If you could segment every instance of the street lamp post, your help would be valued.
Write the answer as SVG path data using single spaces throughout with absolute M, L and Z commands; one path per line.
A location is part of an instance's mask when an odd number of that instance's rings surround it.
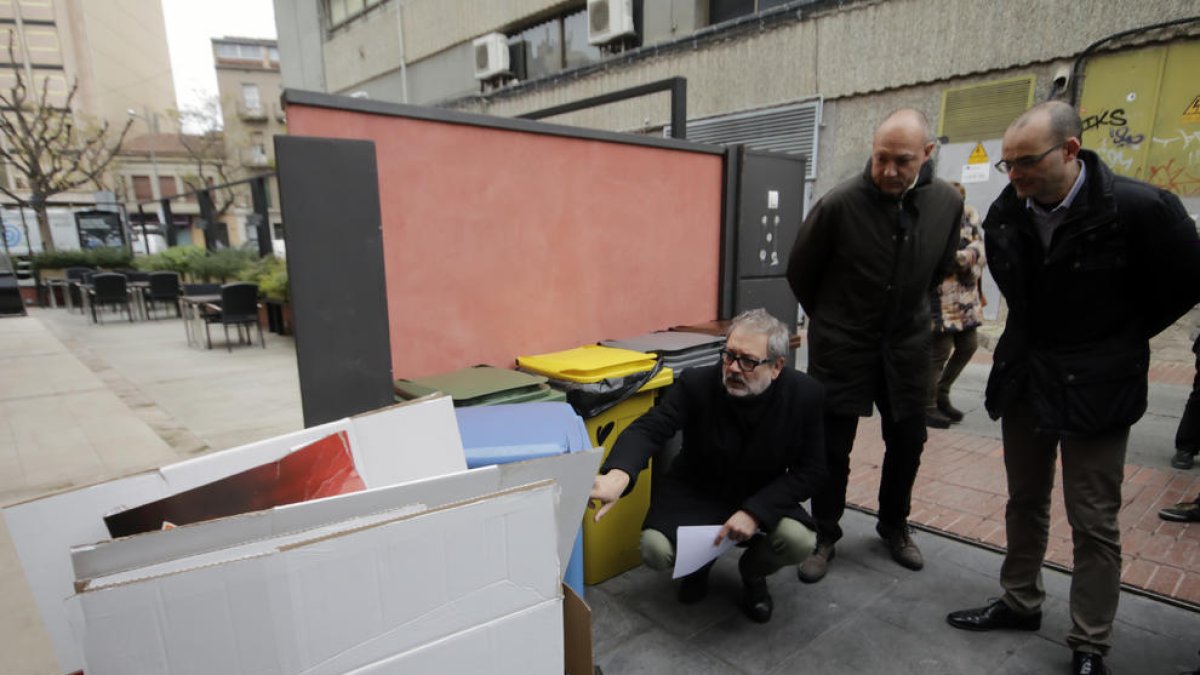
M 127 112 L 130 117 L 137 117 L 145 121 L 149 130 L 149 142 L 148 147 L 151 165 L 151 194 L 155 204 L 155 212 L 159 223 L 165 233 L 172 224 L 164 222 L 164 215 L 162 205 L 161 188 L 156 155 L 156 142 L 159 129 L 156 113 L 146 108 L 140 116 L 132 107 Z M 146 248 L 146 255 L 150 254 L 144 219 L 140 224 Z

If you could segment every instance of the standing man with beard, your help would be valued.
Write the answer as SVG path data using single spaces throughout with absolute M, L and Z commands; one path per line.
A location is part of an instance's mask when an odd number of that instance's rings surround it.
M 885 450 L 880 487 L 877 530 L 897 563 L 914 571 L 924 567 L 921 552 L 911 537 L 907 520 L 911 506 L 911 494 L 927 434 L 925 412 L 931 363 L 930 294 L 952 268 L 957 247 L 964 201 L 950 184 L 934 178 L 930 159 L 935 146 L 922 112 L 904 108 L 889 115 L 874 132 L 871 160 L 862 174 L 837 186 L 814 206 L 800 229 L 790 257 L 787 276 L 793 291 L 809 318 L 809 374 L 824 385 L 826 393 L 824 419 L 828 481 L 813 499 L 812 510 L 818 524 L 818 549 L 797 571 L 802 582 L 815 583 L 825 576 L 842 533 L 839 522 L 844 512 L 852 451 L 859 417 L 870 416 L 875 406 L 880 412 Z
M 1034 631 L 1040 628 L 1045 595 L 1041 572 L 1047 545 L 1056 456 L 1061 454 L 1063 499 L 1072 534 L 1073 552 L 1068 643 L 1073 651 L 1072 674 L 1101 675 L 1108 672 L 1102 657 L 1109 650 L 1120 591 L 1121 555 L 1118 516 L 1129 429 L 1146 411 L 1149 339 L 1185 314 L 1200 298 L 1200 245 L 1195 227 L 1177 196 L 1145 183 L 1113 174 L 1095 153 L 1080 148 L 1082 126 L 1078 112 L 1063 102 L 1046 102 L 1029 109 L 1007 128 L 997 169 L 1007 173 L 1010 183 L 992 205 L 983 227 L 993 275 L 1010 308 L 1005 328 L 995 350 L 984 402 L 992 419 L 1000 418 L 1008 493 L 1006 519 L 1007 552 L 999 575 L 1004 596 L 983 607 L 950 613 L 946 620 L 956 628 L 977 631 L 1000 629 Z
M 721 355 L 723 364 L 685 370 L 661 401 L 622 432 L 597 476 L 590 497 L 600 505 L 595 514 L 597 522 L 621 496 L 629 492 L 652 455 L 682 429 L 682 449 L 668 470 L 656 469 L 651 500 L 641 536 L 642 557 L 647 566 L 660 571 L 673 567 L 678 526 L 722 525 L 715 544 L 727 537 L 747 548 L 738 563 L 743 584 L 742 609 L 754 622 L 769 622 L 774 609 L 765 578 L 785 565 L 798 564 L 813 551 L 816 539 L 813 520 L 800 504 L 811 497 L 824 478 L 821 387 L 816 381 L 786 365 L 789 333 L 783 323 L 760 308 L 736 316 Z M 678 600 L 688 605 L 700 601 L 706 594 L 710 564 L 683 579 Z

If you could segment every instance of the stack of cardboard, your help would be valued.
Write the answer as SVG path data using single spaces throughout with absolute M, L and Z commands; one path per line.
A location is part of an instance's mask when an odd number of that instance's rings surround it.
M 600 455 L 596 450 L 467 471 L 451 400 L 438 395 L 135 475 L 10 506 L 4 515 L 64 671 L 105 673 L 255 672 L 266 673 L 561 673 L 565 665 L 564 628 L 588 654 L 572 668 L 590 668 L 590 630 L 563 624 L 564 592 L 561 581 Z M 239 494 L 253 510 L 209 518 L 214 495 Z M 138 533 L 113 539 L 110 528 L 130 528 Z M 313 483 L 286 480 L 289 475 L 322 476 Z

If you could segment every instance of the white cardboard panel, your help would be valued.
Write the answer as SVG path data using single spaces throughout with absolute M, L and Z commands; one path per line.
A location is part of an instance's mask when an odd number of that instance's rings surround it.
M 354 431 L 351 446 L 359 472 L 368 488 L 382 487 L 429 477 L 464 471 L 467 467 L 452 401 L 449 396 L 438 395 L 427 399 L 419 399 L 351 418 Z
M 471 629 L 447 638 L 352 671 L 347 675 L 392 675 L 465 674 L 486 673 L 490 675 L 561 675 L 563 666 L 563 615 L 560 600 L 554 600 Z M 315 670 L 304 675 L 332 675 L 332 671 Z
M 559 560 L 564 570 L 571 553 L 593 479 L 603 451 L 595 449 L 590 451 L 477 469 L 371 490 L 302 503 L 79 547 L 72 551 L 76 580 L 98 580 L 130 570 L 152 573 L 173 568 L 154 566 L 173 561 L 184 567 L 205 564 L 204 554 L 289 534 L 302 534 L 331 524 L 397 509 L 416 507 L 432 508 L 501 490 L 546 480 L 554 480 L 561 494 L 556 512 Z
M 473 501 L 285 547 L 257 556 L 85 592 L 77 596 L 80 635 L 88 674 L 148 672 L 175 673 L 252 672 L 285 673 L 347 672 L 562 598 L 554 536 L 554 491 L 551 485 L 513 490 Z M 561 624 L 556 638 L 540 642 L 554 646 L 561 669 Z
M 5 507 L 5 519 L 46 628 L 54 643 L 55 652 L 65 673 L 82 668 L 82 656 L 77 648 L 63 608 L 63 601 L 74 592 L 70 547 L 109 540 L 103 516 L 166 497 L 283 457 L 298 446 L 344 429 L 362 449 L 355 456 L 384 476 L 435 470 L 458 461 L 465 462 L 449 396 L 435 396 L 402 404 L 350 419 L 342 420 L 191 459 L 158 469 Z M 430 437 L 420 438 L 374 420 L 374 416 L 413 418 L 426 413 L 439 423 L 419 426 Z M 388 447 L 412 447 L 421 443 L 428 456 L 406 470 L 399 467 L 418 456 L 412 452 L 388 452 Z M 398 434 L 395 445 L 378 442 L 372 435 L 382 428 Z M 381 482 L 376 476 L 363 474 L 363 481 L 369 485 Z

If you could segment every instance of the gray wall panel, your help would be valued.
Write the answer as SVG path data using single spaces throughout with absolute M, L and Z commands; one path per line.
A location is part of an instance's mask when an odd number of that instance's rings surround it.
M 275 138 L 282 215 L 287 225 L 287 260 L 296 332 L 296 348 L 305 426 L 310 426 L 385 406 L 393 402 L 390 345 L 375 148 L 373 142 L 285 136 Z

